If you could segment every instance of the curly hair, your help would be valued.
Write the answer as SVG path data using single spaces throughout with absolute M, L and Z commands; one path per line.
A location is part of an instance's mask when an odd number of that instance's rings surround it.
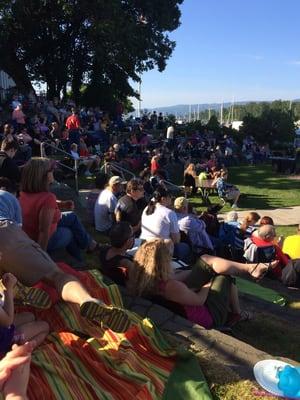
M 170 250 L 167 243 L 162 239 L 156 239 L 144 243 L 137 251 L 134 257 L 134 266 L 129 271 L 128 289 L 131 294 L 136 296 L 149 295 L 154 295 L 159 293 L 159 282 L 168 280 L 171 272 L 171 265 L 170 263 L 171 259 Z

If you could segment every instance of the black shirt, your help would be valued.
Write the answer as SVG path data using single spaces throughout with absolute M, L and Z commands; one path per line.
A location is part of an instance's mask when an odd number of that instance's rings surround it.
M 115 212 L 120 212 L 121 216 L 121 221 L 124 222 L 128 222 L 131 226 L 135 226 L 138 225 L 141 219 L 142 210 L 139 209 L 136 202 L 133 198 L 128 195 L 125 195 L 119 199 L 116 208 Z
M 105 272 L 113 268 L 123 266 L 122 261 L 125 260 L 133 261 L 133 257 L 130 255 L 117 255 L 109 259 L 107 259 L 107 254 L 109 250 L 110 250 L 112 246 L 108 245 L 101 245 L 99 251 L 99 258 L 101 265 L 101 270 Z
M 6 153 L 0 151 L 0 175 L 1 177 L 5 177 L 7 178 L 14 183 L 16 183 L 20 182 L 20 171 L 17 165 L 14 160 L 9 157 L 8 157 Z

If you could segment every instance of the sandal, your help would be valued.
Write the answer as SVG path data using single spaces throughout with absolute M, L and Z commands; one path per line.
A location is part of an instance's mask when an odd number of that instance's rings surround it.
M 253 319 L 254 318 L 254 314 L 250 311 L 246 310 L 241 310 L 240 317 L 240 318 L 239 322 L 248 321 Z
M 258 282 L 264 278 L 267 274 L 279 264 L 279 260 L 275 260 L 268 263 L 262 263 L 264 262 L 257 263 L 250 273 L 250 274 L 256 282 Z M 262 272 L 262 273 L 257 276 L 252 274 L 257 270 L 258 265 L 259 265 L 262 264 L 266 267 Z
M 100 322 L 115 332 L 121 333 L 127 331 L 130 325 L 130 321 L 128 315 L 125 310 L 115 307 L 106 305 L 100 301 L 88 301 L 83 303 L 80 307 L 80 312 L 82 316 L 92 321 Z
M 230 313 L 228 314 L 228 318 L 226 324 L 226 326 L 231 328 L 235 326 L 237 323 L 252 320 L 253 318 L 253 313 L 249 311 L 245 310 L 243 310 L 239 313 Z
M 250 274 L 255 281 L 256 282 L 257 282 L 261 281 L 264 277 L 269 271 L 271 269 L 270 265 L 268 265 L 264 263 L 258 262 L 250 272 Z M 261 265 L 261 264 L 265 266 L 265 267 L 261 273 L 256 275 L 257 274 L 253 274 L 258 270 L 258 266 Z
M 50 297 L 47 292 L 41 289 L 33 287 L 26 287 L 19 283 L 17 283 L 17 291 L 14 300 L 16 305 L 23 305 L 30 306 L 41 309 L 48 309 L 52 306 L 52 302 Z

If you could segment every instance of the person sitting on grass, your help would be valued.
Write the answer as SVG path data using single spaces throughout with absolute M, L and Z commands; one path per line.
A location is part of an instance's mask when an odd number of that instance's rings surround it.
M 191 254 L 189 245 L 187 243 L 181 242 L 180 232 L 178 224 L 178 220 L 175 212 L 170 209 L 172 202 L 172 197 L 170 192 L 161 187 L 157 187 L 148 205 L 144 210 L 142 214 L 141 225 L 141 233 L 140 238 L 143 240 L 150 240 L 154 238 L 171 239 L 174 244 L 174 257 L 179 259 L 189 264 Z
M 100 192 L 95 204 L 94 213 L 95 226 L 96 230 L 104 234 L 104 235 L 108 235 L 110 229 L 115 221 L 115 210 L 118 200 L 116 196 L 121 192 L 122 184 L 122 180 L 120 176 L 112 176 L 109 180 L 106 188 Z
M 128 222 L 118 222 L 113 225 L 109 233 L 110 245 L 106 244 L 99 247 L 99 252 L 100 268 L 103 273 L 111 278 L 116 283 L 124 286 L 128 275 L 128 269 L 133 267 L 133 257 L 125 252 L 132 248 L 135 242 L 133 229 Z
M 26 343 L 26 342 L 34 339 L 36 346 L 39 346 L 45 339 L 49 332 L 49 326 L 47 322 L 43 321 L 36 321 L 34 315 L 28 312 L 19 313 L 15 315 L 14 310 L 14 288 L 17 283 L 16 277 L 10 273 L 5 273 L 2 277 L 2 285 L 4 289 L 3 294 L 4 299 L 3 304 L 0 308 L 0 354 L 5 354 L 10 351 L 13 344 L 17 344 L 21 345 Z
M 291 259 L 300 259 L 300 223 L 297 228 L 297 230 L 296 234 L 292 235 L 286 237 L 283 243 L 283 253 L 287 254 Z
M 178 305 L 186 318 L 208 329 L 215 327 L 223 327 L 230 316 L 229 311 L 241 318 L 235 318 L 236 321 L 249 318 L 249 314 L 242 313 L 238 300 L 238 293 L 233 279 L 230 275 L 250 274 L 253 278 L 261 278 L 269 268 L 263 264 L 243 264 L 230 261 L 217 257 L 207 255 L 201 256 L 191 270 L 173 272 L 171 265 L 171 253 L 169 244 L 163 239 L 155 239 L 143 244 L 137 251 L 134 257 L 134 267 L 129 269 L 129 277 L 127 285 L 129 292 L 136 296 L 158 296 Z
M 62 300 L 68 302 L 73 303 L 78 305 L 82 316 L 98 323 L 102 323 L 111 329 L 117 332 L 124 332 L 130 327 L 130 321 L 126 311 L 106 304 L 102 300 L 94 298 L 73 274 L 71 268 L 59 268 L 42 248 L 37 243 L 30 239 L 27 235 L 21 228 L 22 223 L 20 206 L 16 198 L 10 193 L 0 190 L 0 278 L 6 273 L 12 273 L 22 285 L 32 287 L 39 283 L 55 288 Z
M 276 233 L 274 226 L 270 225 L 261 225 L 258 230 L 251 235 L 251 237 L 246 239 L 244 243 L 244 258 L 249 262 L 270 262 L 278 259 L 278 264 L 276 268 L 273 268 L 269 275 L 274 278 L 280 279 L 282 274 L 282 269 L 289 263 L 289 258 L 284 254 L 279 246 L 275 243 Z
M 236 228 L 238 227 L 238 215 L 236 211 L 229 211 L 226 216 L 226 220 L 221 224 L 219 234 L 219 239 L 226 245 L 230 245 L 232 248 L 234 245 L 234 241 Z
M 126 194 L 119 199 L 115 209 L 115 218 L 117 222 L 121 222 L 121 221 L 130 223 L 134 233 L 138 235 L 140 233 L 141 225 L 141 216 L 144 208 L 142 203 L 140 208 L 139 206 L 139 202 L 144 196 L 144 190 L 143 183 L 140 179 L 133 178 L 127 183 L 126 188 Z
M 50 192 L 50 186 L 54 182 L 53 171 L 54 166 L 49 159 L 36 157 L 30 160 L 24 167 L 22 172 L 20 202 L 22 210 L 23 224 L 23 229 L 31 239 L 37 242 L 42 248 L 42 249 L 51 253 L 57 249 L 66 248 L 70 255 L 77 259 L 78 261 L 82 261 L 81 250 L 94 251 L 98 245 L 87 232 L 74 211 L 74 204 L 72 200 L 68 201 L 59 201 L 54 194 Z M 60 209 L 70 209 L 61 213 Z
M 240 261 L 244 261 L 243 257 L 244 249 L 244 241 L 251 236 L 256 229 L 255 224 L 259 221 L 260 217 L 259 213 L 253 212 L 249 212 L 243 219 L 241 223 L 236 226 L 234 234 L 234 243 L 232 249 L 233 254 L 233 259 Z
M 224 170 L 222 170 L 220 176 L 212 185 L 212 187 L 215 183 L 218 193 L 219 197 L 225 201 L 229 201 L 232 202 L 232 208 L 236 208 L 238 207 L 237 203 L 239 199 L 240 195 L 240 193 L 239 189 L 235 186 L 231 184 L 228 184 L 226 181 L 228 177 L 228 172 Z
M 205 253 L 214 254 L 214 248 L 211 240 L 209 236 L 206 231 L 206 225 L 204 221 L 200 219 L 195 215 L 189 213 L 189 204 L 188 200 L 184 197 L 177 197 L 174 202 L 174 207 L 178 220 L 179 230 L 187 236 L 188 242 L 191 246 L 194 253 L 198 255 Z
M 78 146 L 76 143 L 72 143 L 70 149 L 70 153 L 74 160 L 78 160 L 79 161 L 79 165 L 81 164 L 85 166 L 86 170 L 85 171 L 85 176 L 91 176 L 93 175 L 91 171 L 92 170 L 96 170 L 99 168 L 100 164 L 101 161 L 99 156 L 95 155 L 96 156 L 85 156 L 83 157 L 79 155 L 78 150 Z
M 94 226 L 95 225 L 94 216 L 94 210 L 97 199 L 102 191 L 104 190 L 108 183 L 108 175 L 103 173 L 98 173 L 100 174 L 97 174 L 94 182 L 95 188 L 94 188 L 87 194 L 86 199 L 86 215 L 88 223 L 89 223 Z
M 272 218 L 268 216 L 265 216 L 260 219 L 259 224 L 260 226 L 265 225 L 270 225 L 274 226 L 275 225 L 273 220 Z M 284 239 L 283 235 L 278 237 L 277 236 L 274 242 L 276 244 L 281 248 L 282 248 Z M 257 235 L 257 232 L 259 231 L 254 231 L 253 235 Z
M 4 139 L 1 144 L 0 159 L 0 176 L 5 177 L 17 184 L 20 182 L 21 175 L 20 170 L 14 159 L 19 147 L 18 143 L 14 140 Z

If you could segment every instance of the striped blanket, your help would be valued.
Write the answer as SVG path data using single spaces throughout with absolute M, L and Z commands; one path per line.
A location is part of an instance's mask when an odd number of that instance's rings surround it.
M 192 354 L 186 352 L 180 353 L 174 350 L 150 321 L 146 319 L 142 320 L 135 313 L 131 314 L 132 326 L 125 334 L 117 334 L 108 329 L 97 326 L 82 318 L 76 305 L 59 302 L 49 310 L 33 310 L 37 317 L 46 320 L 50 325 L 51 332 L 44 344 L 35 351 L 32 358 L 31 374 L 28 389 L 28 396 L 30 400 L 77 400 L 114 399 L 123 400 L 134 399 L 138 400 L 157 399 L 183 399 L 187 400 L 191 399 L 209 400 L 211 396 L 197 360 Z M 122 301 L 117 285 L 104 285 L 101 274 L 97 271 L 80 273 L 80 279 L 95 297 L 101 298 L 108 304 L 112 304 L 122 307 Z

